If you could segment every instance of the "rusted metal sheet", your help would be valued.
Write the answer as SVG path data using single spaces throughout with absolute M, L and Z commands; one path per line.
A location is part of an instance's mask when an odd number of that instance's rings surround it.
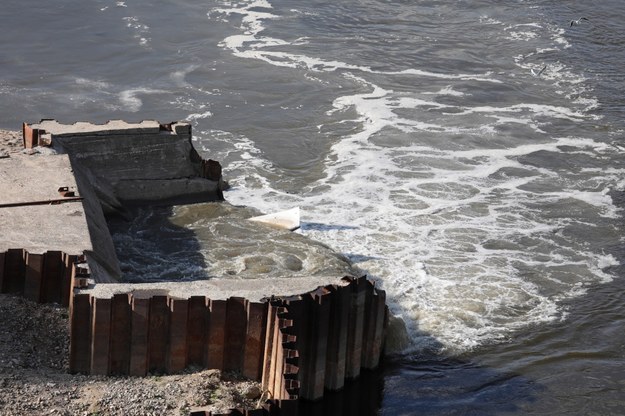
M 148 340 L 148 371 L 152 373 L 164 373 L 166 369 L 167 350 L 169 339 L 169 313 L 168 298 L 165 296 L 155 296 L 150 299 L 149 321 Z
M 86 294 L 78 294 L 73 297 L 72 304 L 70 311 L 70 359 L 69 361 L 70 373 L 90 373 L 91 351 L 91 306 L 90 295 Z
M 210 300 L 209 309 L 210 307 L 210 314 L 207 339 L 207 353 L 206 366 L 210 369 L 223 369 L 224 361 L 225 334 L 226 318 L 226 301 L 222 300 Z
M 87 331 L 80 332 L 78 316 L 72 314 L 72 371 L 85 367 L 93 373 L 110 373 L 144 375 L 148 372 L 179 372 L 191 363 L 211 368 L 244 372 L 247 377 L 261 379 L 263 388 L 270 392 L 271 404 L 264 407 L 265 414 L 292 414 L 300 398 L 314 400 L 322 398 L 325 389 L 340 389 L 348 377 L 358 377 L 361 368 L 378 366 L 387 320 L 385 293 L 363 278 L 351 278 L 347 285 L 321 287 L 313 292 L 284 299 L 272 299 L 262 303 L 251 303 L 245 299 L 211 300 L 198 295 L 185 300 L 156 295 L 147 299 L 137 299 L 128 294 L 118 295 L 111 299 L 93 299 L 92 313 L 84 297 L 75 297 L 75 312 L 86 308 Z M 90 339 L 87 343 L 89 362 L 80 364 L 81 338 Z M 250 414 L 244 410 L 233 410 L 231 414 Z
M 0 293 L 4 293 L 5 272 L 5 265 L 6 253 L 4 252 L 0 252 Z M 7 280 L 8 282 L 8 277 Z
M 91 374 L 102 375 L 108 375 L 110 370 L 109 365 L 111 327 L 111 321 L 112 299 L 102 298 L 92 298 L 92 325 L 91 332 L 92 336 L 91 341 Z
M 7 250 L 5 257 L 3 288 L 2 287 L 4 293 L 23 293 L 24 289 L 25 267 L 25 250 L 21 249 L 11 249 Z
M 43 277 L 42 298 L 42 302 L 51 303 L 61 303 L 62 296 L 61 295 L 62 280 L 63 274 L 63 260 L 61 251 L 49 251 L 45 253 Z
M 125 375 L 129 374 L 131 338 L 131 307 L 129 294 L 117 294 L 113 296 L 112 305 L 111 335 L 110 350 L 110 369 L 109 373 L 115 375 Z
M 306 366 L 307 373 L 305 377 L 305 385 L 301 377 L 300 380 L 301 384 L 299 394 L 303 398 L 311 400 L 317 400 L 323 397 L 325 385 L 326 365 L 329 327 L 331 300 L 331 295 L 329 291 L 323 289 L 318 293 L 312 294 L 309 303 L 308 329 L 310 335 L 308 356 Z
M 189 303 L 188 299 L 170 299 L 170 320 L 169 343 L 169 347 L 167 365 L 167 373 L 180 373 L 187 365 L 187 335 L 188 307 Z
M 63 306 L 68 306 L 73 292 L 73 278 L 76 273 L 76 264 L 79 256 L 74 255 L 70 255 L 63 253 L 63 273 L 61 281 L 61 301 Z
M 241 372 L 243 367 L 243 356 L 245 349 L 245 343 L 247 331 L 247 318 L 246 305 L 248 302 L 246 299 L 238 297 L 232 297 L 227 300 L 226 324 L 224 361 L 223 368 L 226 371 L 232 371 Z
M 247 329 L 246 338 L 244 344 L 243 365 L 242 372 L 243 376 L 255 380 L 260 380 L 262 373 L 262 364 L 264 348 L 264 328 L 267 324 L 267 303 L 248 302 L 247 307 Z
M 279 333 L 278 326 L 277 310 L 281 307 L 279 301 L 270 301 L 267 310 L 267 324 L 265 330 L 265 346 L 263 354 L 263 366 L 261 383 L 262 389 L 271 391 L 273 388 L 275 375 L 276 357 L 276 345 Z
M 208 312 L 208 306 L 206 297 L 202 296 L 193 296 L 189 298 L 188 311 L 187 334 L 187 359 L 189 365 L 205 366 L 205 350 Z
M 27 123 L 23 123 L 22 130 L 23 128 L 23 142 L 24 148 L 29 149 L 36 147 L 39 143 L 39 137 L 44 131 L 38 129 L 34 129 L 30 127 Z
M 329 288 L 333 293 L 330 313 L 331 317 L 328 330 L 328 344 L 326 366 L 326 374 L 325 385 L 328 390 L 336 391 L 342 389 L 345 382 L 346 361 L 348 326 L 348 320 L 351 301 L 351 288 L 342 286 L 334 286 Z
M 362 350 L 365 306 L 366 294 L 366 278 L 357 278 L 350 283 L 351 291 L 351 302 L 350 306 L 347 345 L 346 366 L 346 378 L 349 379 L 357 378 L 360 374 L 362 355 Z
M 25 298 L 38 303 L 42 301 L 41 296 L 43 279 L 44 263 L 44 254 L 26 253 L 26 257 L 25 262 L 26 266 L 25 270 L 23 294 Z
M 384 291 L 376 289 L 372 287 L 368 293 L 365 311 L 364 342 L 361 368 L 372 369 L 376 368 L 379 364 L 382 348 L 385 312 L 385 303 L 386 295 Z
M 133 298 L 131 300 L 131 327 L 129 367 L 129 374 L 133 376 L 142 376 L 146 375 L 148 367 L 148 344 L 149 322 L 150 299 L 144 298 Z

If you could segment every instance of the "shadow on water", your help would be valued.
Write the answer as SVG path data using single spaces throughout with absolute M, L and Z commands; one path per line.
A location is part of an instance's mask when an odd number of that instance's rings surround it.
M 173 207 L 143 207 L 130 209 L 125 217 L 118 216 L 107 219 L 108 224 L 122 271 L 124 281 L 133 283 L 155 281 L 177 281 L 202 280 L 208 278 L 206 261 L 201 252 L 201 245 L 194 231 L 188 228 L 177 225 L 171 222 Z
M 509 413 L 516 413 L 535 400 L 536 395 L 545 388 L 522 375 L 512 372 L 507 372 L 481 365 L 471 360 L 442 356 L 416 357 L 408 357 L 390 362 L 386 365 L 384 377 L 384 396 L 381 409 L 377 414 L 384 415 L 483 415 Z
M 625 414 L 625 325 L 625 266 L 612 266 L 610 271 L 617 277 L 611 282 L 590 287 L 584 296 L 564 302 L 561 306 L 567 313 L 565 319 L 546 325 L 537 326 L 518 333 L 507 343 L 492 346 L 483 350 L 478 358 L 482 364 L 521 373 L 544 387 L 547 392 L 538 396 L 533 404 L 523 409 L 523 415 L 553 415 L 586 414 L 608 415 Z
M 451 415 L 515 413 L 534 400 L 535 395 L 542 389 L 541 385 L 512 371 L 507 371 L 479 363 L 471 357 L 450 357 L 438 353 L 440 346 L 436 340 L 426 334 L 420 334 L 430 349 L 416 356 L 386 357 L 379 369 L 372 371 L 363 371 L 358 379 L 348 382 L 341 392 L 327 392 L 322 402 L 301 402 L 300 414 L 305 416 L 348 415 Z M 132 209 L 125 218 L 109 218 L 108 222 L 125 280 L 129 282 L 142 282 L 160 280 L 196 280 L 209 278 L 206 261 L 201 251 L 201 244 L 194 230 L 174 224 L 171 219 L 173 215 L 173 207 L 145 207 Z M 344 226 L 327 226 L 322 223 L 311 226 L 340 229 Z M 350 255 L 351 260 L 364 261 L 366 256 Z
M 625 414 L 625 376 L 622 370 L 625 364 L 625 266 L 612 266 L 609 271 L 617 278 L 608 283 L 590 286 L 586 295 L 562 303 L 561 307 L 566 311 L 565 318 L 552 323 L 530 326 L 512 335 L 508 341 L 485 346 L 457 357 L 438 353 L 434 337 L 425 342 L 431 349 L 412 355 L 386 357 L 379 370 L 363 372 L 360 379 L 347 384 L 342 392 L 327 394 L 322 402 L 301 404 L 301 415 L 311 416 L 368 415 L 514 415 Z
M 380 385 L 382 400 L 375 414 L 382 415 L 555 415 L 586 414 L 607 415 L 625 414 L 625 312 L 625 250 L 620 237 L 623 232 L 616 232 L 616 238 L 603 240 L 597 251 L 613 256 L 617 263 L 602 270 L 613 279 L 596 284 L 579 284 L 584 293 L 559 302 L 558 309 L 563 312 L 562 318 L 549 323 L 530 325 L 512 334 L 507 341 L 484 346 L 458 357 L 447 357 L 431 353 L 387 360 Z M 625 191 L 611 191 L 611 196 L 615 205 L 625 210 Z
M 347 382 L 343 390 L 336 392 L 326 392 L 323 400 L 315 402 L 308 402 L 302 401 L 299 406 L 299 416 L 371 416 L 379 414 L 379 410 L 383 399 L 384 373 L 382 367 L 372 371 L 363 371 L 358 379 Z
M 502 371 L 479 364 L 469 358 L 450 357 L 432 352 L 428 352 L 415 356 L 385 357 L 379 369 L 372 371 L 364 371 L 359 379 L 349 382 L 341 392 L 327 393 L 323 401 L 314 403 L 303 402 L 300 406 L 301 415 L 309 416 L 380 415 L 480 415 L 510 413 L 519 413 L 521 409 L 536 400 L 536 395 L 543 391 L 544 387 L 532 380 L 510 371 Z M 431 345 L 437 343 L 433 339 Z

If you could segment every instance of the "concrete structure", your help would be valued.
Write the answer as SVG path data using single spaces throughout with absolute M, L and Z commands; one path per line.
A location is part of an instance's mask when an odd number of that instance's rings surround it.
M 260 381 L 271 397 L 262 410 L 234 411 L 230 414 L 294 414 L 299 399 L 319 400 L 326 390 L 341 390 L 347 380 L 359 377 L 361 370 L 379 366 L 388 319 L 384 293 L 365 278 L 333 276 L 244 280 L 218 279 L 182 283 L 130 284 L 114 283 L 121 275 L 104 214 L 122 212 L 126 206 L 147 203 L 167 204 L 222 200 L 223 180 L 218 162 L 202 160 L 191 145 L 191 129 L 187 123 L 160 124 L 154 121 L 131 124 L 115 120 L 104 125 L 82 123 L 63 125 L 49 119 L 37 124 L 23 126 L 25 148 L 46 145 L 50 154 L 0 159 L 1 187 L 8 190 L 0 205 L 0 229 L 6 237 L 0 246 L 0 292 L 18 292 L 39 302 L 61 302 L 70 306 L 70 371 L 80 373 L 142 376 L 151 373 L 177 373 L 191 365 L 237 372 Z
M 37 124 L 23 126 L 26 147 L 36 144 L 50 146 L 60 153 L 68 153 L 78 179 L 89 180 L 106 212 L 119 209 L 125 204 L 166 203 L 183 203 L 205 201 L 223 200 L 222 191 L 221 167 L 214 161 L 201 159 L 191 144 L 191 126 L 187 123 L 161 124 L 155 121 L 145 121 L 131 124 L 116 119 L 100 126 L 89 123 L 61 124 L 54 120 L 43 120 Z
M 97 285 L 95 289 L 76 289 L 71 310 L 71 338 L 70 371 L 83 373 L 143 376 L 149 373 L 177 373 L 191 365 L 238 372 L 248 378 L 262 381 L 263 389 L 270 392 L 272 398 L 283 400 L 307 399 L 314 400 L 322 398 L 325 390 L 341 390 L 348 379 L 358 378 L 362 368 L 371 369 L 378 367 L 382 349 L 386 318 L 385 294 L 365 278 L 346 277 L 331 285 L 321 286 L 307 293 L 254 301 L 242 297 L 210 298 L 187 291 L 185 297 L 169 296 L 165 289 L 147 289 L 153 285 L 146 284 L 134 291 L 101 291 L 98 287 L 119 285 Z
M 115 255 L 110 235 L 104 233 L 97 253 L 89 229 L 88 220 L 83 199 L 78 192 L 77 184 L 67 155 L 48 157 L 40 155 L 19 155 L 0 160 L 0 188 L 3 192 L 0 201 L 0 293 L 20 293 L 32 300 L 42 302 L 57 302 L 67 306 L 69 302 L 72 278 L 84 272 L 81 266 L 89 265 L 95 270 L 99 270 L 98 259 L 103 255 Z M 112 281 L 107 273 L 101 273 L 102 281 Z
M 104 214 L 122 214 L 126 205 L 153 203 L 160 204 L 184 203 L 223 200 L 222 190 L 225 185 L 221 176 L 221 168 L 218 162 L 202 159 L 191 144 L 191 126 L 187 123 L 161 124 L 155 121 L 143 121 L 139 123 L 130 123 L 114 120 L 102 125 L 81 122 L 68 125 L 52 120 L 43 120 L 39 123 L 23 125 L 24 147 L 45 146 L 51 153 L 66 154 L 71 164 L 72 190 L 76 189 L 82 198 L 91 244 L 88 260 L 92 275 L 96 282 L 108 283 L 120 280 L 121 272 Z M 55 244 L 59 232 L 44 234 Z M 44 165 L 57 157 L 38 157 Z M 55 178 L 58 174 L 50 170 L 45 178 Z M 39 181 L 42 176 L 28 175 L 31 181 Z

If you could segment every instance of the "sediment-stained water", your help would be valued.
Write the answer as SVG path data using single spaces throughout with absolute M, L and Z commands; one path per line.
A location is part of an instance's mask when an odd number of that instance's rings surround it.
M 622 20 L 625 12 L 620 2 L 472 1 L 380 1 L 304 2 L 268 0 L 154 3 L 149 1 L 61 0 L 48 9 L 31 1 L 9 2 L 0 11 L 4 20 L 0 74 L 0 127 L 16 129 L 22 122 L 54 117 L 62 121 L 124 119 L 188 120 L 193 123 L 196 148 L 224 165 L 224 175 L 233 188 L 224 195 L 234 205 L 251 205 L 266 213 L 301 206 L 303 234 L 339 251 L 386 290 L 392 312 L 406 323 L 408 339 L 385 369 L 380 406 L 370 412 L 386 414 L 620 414 L 625 408 L 623 295 L 624 111 L 622 92 L 625 88 Z M 193 260 L 173 262 L 172 267 L 207 273 L 208 251 Z M 218 241 L 221 251 L 236 250 L 237 242 Z

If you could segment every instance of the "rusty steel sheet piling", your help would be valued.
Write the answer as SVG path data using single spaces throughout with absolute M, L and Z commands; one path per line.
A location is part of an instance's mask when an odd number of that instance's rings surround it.
M 326 390 L 341 390 L 348 379 L 359 377 L 361 368 L 372 369 L 378 366 L 382 351 L 388 311 L 385 302 L 385 293 L 365 278 L 349 277 L 341 284 L 325 286 L 301 295 L 271 299 L 264 302 L 252 302 L 240 297 L 232 297 L 225 300 L 196 296 L 182 299 L 161 295 L 136 298 L 132 293 L 116 294 L 109 298 L 100 298 L 86 294 L 75 295 L 72 303 L 70 368 L 74 372 L 88 372 L 96 374 L 144 375 L 148 373 L 179 373 L 190 365 L 241 373 L 250 379 L 259 380 L 273 401 L 320 400 Z M 90 346 L 88 354 L 83 350 Z
M 70 296 L 73 286 L 73 282 L 79 262 L 79 256 L 66 254 L 60 251 L 48 251 L 41 253 L 36 253 L 21 249 L 9 249 L 4 252 L 0 252 L 0 293 L 19 294 L 32 301 L 42 303 L 59 303 L 64 306 L 69 306 Z
M 70 343 L 69 372 L 74 373 L 129 376 L 182 372 L 190 366 L 238 373 L 261 383 L 267 399 L 259 409 L 234 409 L 222 414 L 251 416 L 296 415 L 301 401 L 319 401 L 326 392 L 342 390 L 347 380 L 358 378 L 363 370 L 379 367 L 389 316 L 385 293 L 365 277 L 338 277 L 307 286 L 289 295 L 251 300 L 245 297 L 217 292 L 169 295 L 170 291 L 119 289 L 99 295 L 90 292 L 92 283 L 113 285 L 121 273 L 103 215 L 103 209 L 113 212 L 125 203 L 223 200 L 222 190 L 226 187 L 219 162 L 201 159 L 191 144 L 191 124 L 181 122 L 162 124 L 152 121 L 130 124 L 117 119 L 100 126 L 87 123 L 64 125 L 52 120 L 42 120 L 38 125 L 22 125 L 24 147 L 53 146 L 64 155 L 39 160 L 11 158 L 4 162 L 12 168 L 3 179 L 9 191 L 27 189 L 28 193 L 12 192 L 0 206 L 13 218 L 35 219 L 42 223 L 63 213 L 66 225 L 71 220 L 70 232 L 60 232 L 53 246 L 45 238 L 28 247 L 22 243 L 43 235 L 53 234 L 58 227 L 49 224 L 46 232 L 15 226 L 25 221 L 5 221 L 6 243 L 0 250 L 0 293 L 19 294 L 32 301 L 61 303 L 70 310 Z M 85 187 L 88 180 L 75 173 L 84 170 L 109 185 L 98 191 L 107 198 L 98 198 L 96 190 Z M 61 179 L 52 189 L 36 179 L 56 171 Z M 141 158 L 156 167 L 154 177 L 145 177 L 145 165 L 137 162 Z M 217 416 L 200 408 L 190 414 Z M 176 152 L 181 158 L 162 158 L 168 152 Z M 24 179 L 14 172 L 30 172 Z M 26 239 L 23 232 L 36 232 Z M 15 182 L 21 185 L 13 188 L 7 185 Z

